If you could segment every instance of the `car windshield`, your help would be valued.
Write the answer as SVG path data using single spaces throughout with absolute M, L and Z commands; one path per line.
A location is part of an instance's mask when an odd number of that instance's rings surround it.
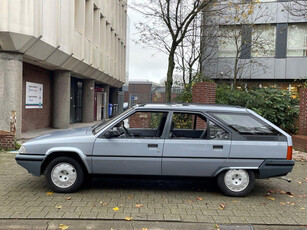
M 133 108 L 133 107 L 129 109 L 120 114 L 117 115 L 111 118 L 104 121 L 102 121 L 99 123 L 93 126 L 92 127 L 92 132 L 94 135 L 101 131 L 102 129 L 110 124 L 119 117 L 124 115 L 130 112 Z
M 251 114 L 243 114 L 219 113 L 215 113 L 213 114 L 224 122 L 230 127 L 237 131 L 239 133 L 243 135 L 279 135 L 280 133 L 272 127 L 269 125 L 258 119 L 254 116 Z

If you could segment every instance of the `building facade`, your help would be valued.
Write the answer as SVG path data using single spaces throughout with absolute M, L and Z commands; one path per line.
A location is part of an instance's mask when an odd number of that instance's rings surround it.
M 239 0 L 234 4 L 230 4 L 231 1 L 220 1 L 220 13 L 214 12 L 214 16 L 207 17 L 206 11 L 204 14 L 204 23 L 205 27 L 204 34 L 203 51 L 202 70 L 205 76 L 214 79 L 221 79 L 227 81 L 232 80 L 236 74 L 236 80 L 241 80 L 247 84 L 260 86 L 275 84 L 290 90 L 296 90 L 297 80 L 302 79 L 307 79 L 307 18 L 306 14 L 295 16 L 291 14 L 291 10 L 294 6 L 292 1 L 282 0 L 260 0 L 256 1 L 248 0 Z
M 81 122 L 90 122 L 107 118 L 109 114 L 108 109 L 108 103 L 118 104 L 118 92 L 124 83 L 126 75 L 126 50 L 127 0 L 13 0 L 0 0 L 0 130 L 9 131 L 13 113 L 16 115 L 16 133 L 18 138 L 22 132 L 49 127 L 62 128 L 68 128 L 70 123 Z

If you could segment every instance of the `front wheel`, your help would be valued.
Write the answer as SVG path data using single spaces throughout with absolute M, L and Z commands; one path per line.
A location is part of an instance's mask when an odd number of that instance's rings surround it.
M 254 172 L 250 170 L 236 169 L 232 169 L 230 170 L 224 171 L 220 173 L 217 179 L 218 185 L 221 190 L 224 194 L 228 196 L 239 197 L 245 196 L 250 193 L 254 186 L 255 180 L 255 176 Z
M 84 173 L 80 163 L 72 158 L 68 157 L 60 157 L 53 160 L 47 165 L 45 177 L 48 184 L 50 188 L 56 192 L 67 193 L 74 192 L 82 185 L 84 178 Z

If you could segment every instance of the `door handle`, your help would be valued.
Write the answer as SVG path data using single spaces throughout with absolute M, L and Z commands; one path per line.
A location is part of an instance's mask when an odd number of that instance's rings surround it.
M 223 149 L 223 145 L 213 145 L 213 149 Z
M 158 148 L 158 144 L 148 144 L 148 148 Z

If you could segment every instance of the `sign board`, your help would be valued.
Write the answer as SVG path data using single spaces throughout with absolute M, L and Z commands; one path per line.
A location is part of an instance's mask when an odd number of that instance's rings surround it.
M 131 100 L 135 100 L 133 101 L 138 100 L 138 97 L 137 96 L 133 96 L 132 95 Z
M 43 84 L 34 83 L 30 82 L 26 82 L 26 108 L 30 109 L 33 108 L 43 108 Z

